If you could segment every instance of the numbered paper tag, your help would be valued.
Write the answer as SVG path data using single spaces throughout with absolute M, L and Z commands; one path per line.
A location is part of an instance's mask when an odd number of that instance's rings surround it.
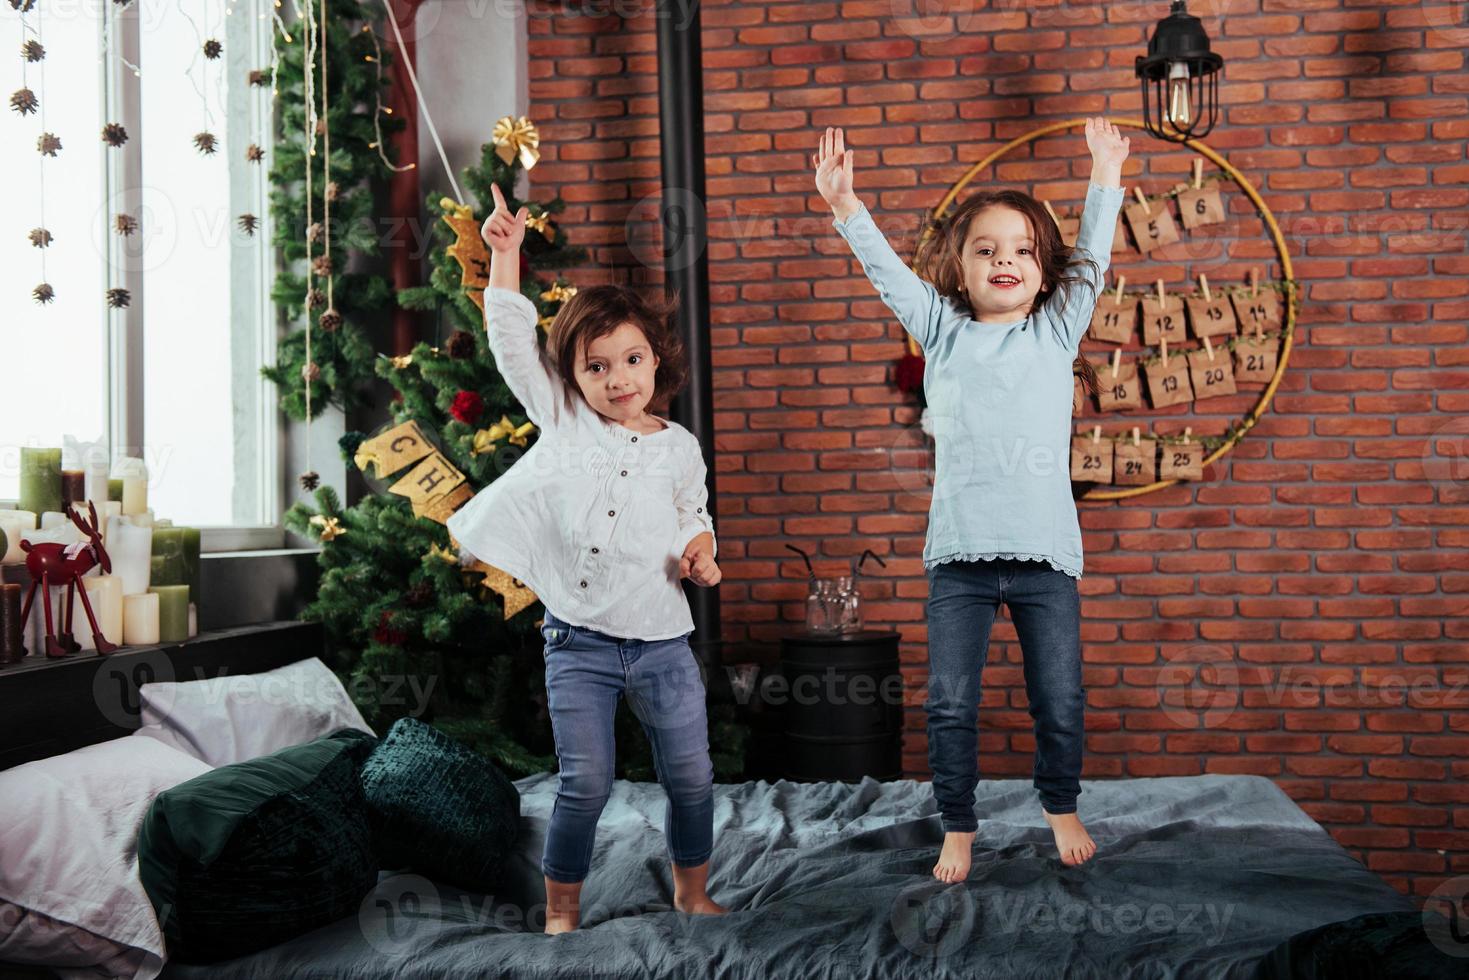
M 1171 346 L 1181 345 L 1186 336 L 1183 297 L 1176 295 L 1168 295 L 1161 302 L 1156 295 L 1147 295 L 1142 299 L 1143 336 L 1145 344 L 1156 346 L 1165 338 Z
M 1159 408 L 1191 401 L 1193 397 L 1189 374 L 1189 363 L 1184 356 L 1170 353 L 1166 367 L 1160 358 L 1144 365 L 1152 406 Z
M 1203 478 L 1202 462 L 1203 456 L 1203 446 L 1196 442 L 1185 443 L 1173 442 L 1161 444 L 1161 462 L 1159 475 L 1161 479 L 1199 480 Z
M 1208 351 L 1200 349 L 1188 352 L 1187 356 L 1189 364 L 1190 374 L 1196 400 L 1236 394 L 1235 379 L 1230 359 L 1223 350 L 1215 350 L 1212 360 Z
M 1152 202 L 1151 211 L 1141 203 L 1126 204 L 1124 211 L 1140 251 L 1146 253 L 1179 240 L 1179 234 L 1170 212 L 1164 202 Z
M 1225 221 L 1224 207 L 1218 186 L 1205 187 L 1207 188 L 1184 190 L 1178 196 L 1180 215 L 1185 229 L 1194 229 L 1205 225 L 1221 223 Z
M 1237 334 L 1237 320 L 1231 303 L 1224 297 L 1215 296 L 1212 300 L 1206 300 L 1201 297 L 1191 297 L 1186 300 L 1188 319 L 1196 337 L 1230 335 Z
M 1102 410 L 1114 410 L 1142 408 L 1137 370 L 1135 362 L 1130 361 L 1121 364 L 1115 378 L 1109 363 L 1097 368 L 1099 384 L 1099 405 Z
M 1126 344 L 1131 340 L 1134 332 L 1137 306 L 1130 298 L 1121 304 L 1116 304 L 1113 299 L 1103 296 L 1094 310 L 1088 336 L 1096 340 L 1114 343 Z
M 1117 441 L 1115 445 L 1113 469 L 1113 483 L 1119 485 L 1145 485 L 1155 482 L 1157 478 L 1156 443 L 1154 439 L 1140 439 L 1135 446 L 1129 437 Z
M 1242 333 L 1278 329 L 1281 325 L 1281 312 L 1280 297 L 1272 290 L 1262 290 L 1252 298 L 1247 291 L 1242 290 L 1231 295 Z
M 1112 483 L 1114 441 L 1108 439 L 1100 439 L 1094 442 L 1089 435 L 1073 437 L 1071 447 L 1071 479 L 1076 482 Z
M 1279 338 L 1274 336 L 1257 337 L 1254 333 L 1242 335 L 1235 343 L 1234 352 L 1236 380 L 1250 382 L 1268 382 L 1273 378 L 1276 370 L 1279 347 Z

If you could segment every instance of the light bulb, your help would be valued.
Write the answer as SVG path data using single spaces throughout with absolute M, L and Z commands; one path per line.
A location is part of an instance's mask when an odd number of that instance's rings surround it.
M 1168 98 L 1167 119 L 1176 130 L 1185 131 L 1192 125 L 1193 116 L 1190 95 L 1190 77 L 1188 65 L 1185 61 L 1173 61 L 1170 66 L 1168 80 Z

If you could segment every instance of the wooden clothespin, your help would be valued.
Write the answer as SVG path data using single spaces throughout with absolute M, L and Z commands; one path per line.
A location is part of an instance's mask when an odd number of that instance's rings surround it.
M 1166 296 L 1164 280 L 1160 278 L 1156 282 L 1156 288 L 1160 307 L 1166 307 Z
M 1168 349 L 1166 336 L 1160 336 L 1160 347 L 1162 364 L 1165 370 L 1168 368 Z
M 1100 435 L 1100 425 L 1094 425 L 1092 432 L 1092 443 L 1095 444 L 1099 443 Z
M 1120 366 L 1121 349 L 1114 349 L 1111 368 L 1111 376 L 1114 380 L 1117 378 Z
M 1151 206 L 1149 201 L 1139 186 L 1134 186 L 1135 194 L 1139 202 L 1144 208 L 1147 215 L 1151 216 Z
M 1057 225 L 1058 230 L 1061 224 L 1061 220 L 1047 199 L 1042 201 L 1043 205 L 1046 211 Z
M 1201 189 L 1202 183 L 1202 159 L 1196 157 L 1193 162 L 1193 175 L 1194 189 Z
M 1183 444 L 1187 446 L 1190 442 L 1191 430 L 1191 425 L 1185 428 L 1183 435 Z
M 1138 426 L 1134 426 L 1131 431 L 1133 445 L 1136 447 L 1140 445 L 1140 430 Z
M 1206 334 L 1202 339 L 1210 361 L 1212 362 L 1216 357 L 1209 338 Z
M 1212 300 L 1206 274 L 1200 274 L 1199 280 L 1203 297 L 1206 302 L 1212 303 Z
M 1119 275 L 1117 279 L 1114 301 L 1114 306 L 1120 306 L 1122 301 L 1123 294 L 1123 290 L 1126 280 L 1125 275 Z
M 1248 277 L 1251 289 L 1251 298 L 1258 297 L 1258 269 L 1252 266 L 1248 273 Z

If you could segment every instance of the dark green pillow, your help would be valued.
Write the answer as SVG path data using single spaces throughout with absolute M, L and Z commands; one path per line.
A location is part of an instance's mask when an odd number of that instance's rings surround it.
M 158 916 L 170 957 L 183 962 L 210 963 L 266 948 L 358 911 L 359 903 L 376 886 L 378 870 L 359 773 L 377 740 L 365 733 L 346 729 L 313 741 L 200 775 L 160 794 L 148 808 L 138 836 L 140 878 Z
M 500 886 L 504 867 L 519 835 L 519 793 L 511 781 L 486 758 L 422 721 L 406 717 L 396 722 L 362 767 L 362 779 L 379 853 L 384 868 L 410 868 L 430 878 L 470 890 L 490 894 Z

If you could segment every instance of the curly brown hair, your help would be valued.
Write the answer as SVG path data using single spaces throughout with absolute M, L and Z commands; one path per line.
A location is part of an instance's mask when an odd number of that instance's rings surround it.
M 655 391 L 649 407 L 663 412 L 686 382 L 687 366 L 684 348 L 675 326 L 678 296 L 647 299 L 626 285 L 610 284 L 582 288 L 561 306 L 548 330 L 547 352 L 568 389 L 568 396 L 581 394 L 575 371 L 577 357 L 595 340 L 612 333 L 623 323 L 629 323 L 641 330 L 658 361 L 655 376 Z
M 1095 262 L 1064 242 L 1057 226 L 1045 209 L 1034 197 L 1017 189 L 980 191 L 968 198 L 936 226 L 934 233 L 921 243 L 915 261 L 916 272 L 933 285 L 940 294 L 965 307 L 970 303 L 962 290 L 964 283 L 962 255 L 971 225 L 977 216 L 989 208 L 1004 207 L 1017 211 L 1028 220 L 1034 232 L 1035 252 L 1042 274 L 1042 286 L 1029 313 L 1037 312 L 1053 295 L 1060 293 L 1063 304 L 1071 302 L 1071 290 L 1090 287 L 1090 281 L 1073 271 L 1084 262 L 1096 269 Z M 1099 387 L 1095 371 L 1087 359 L 1079 354 L 1073 363 L 1073 373 L 1081 378 L 1086 389 L 1094 395 Z

